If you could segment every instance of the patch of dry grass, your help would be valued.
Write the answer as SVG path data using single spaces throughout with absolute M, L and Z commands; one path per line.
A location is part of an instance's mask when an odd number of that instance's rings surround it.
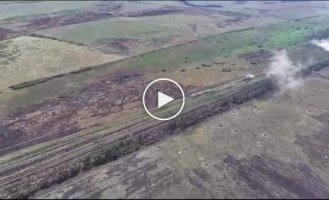
M 48 39 L 25 36 L 21 36 L 10 40 L 2 41 L 0 45 L 0 90 L 2 90 L 12 85 L 18 84 L 23 82 L 30 81 L 40 78 L 53 76 L 58 74 L 65 73 L 83 68 L 100 64 L 120 59 L 123 57 L 121 56 L 104 54 L 92 51 L 85 47 L 75 45 L 64 42 Z

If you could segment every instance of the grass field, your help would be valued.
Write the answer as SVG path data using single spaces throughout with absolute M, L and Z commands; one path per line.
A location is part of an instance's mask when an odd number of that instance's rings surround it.
M 94 5 L 98 3 L 97 1 L 92 1 L 76 2 L 72 1 L 62 2 L 49 2 L 51 1 L 45 2 L 27 2 L 22 1 L 20 2 L 1 2 L 0 12 L 1 14 L 0 19 L 10 19 L 19 18 L 20 16 L 24 17 L 28 16 L 44 14 L 47 14 L 55 12 L 61 12 L 65 11 L 67 12 L 81 9 L 85 9 Z M 23 2 L 25 4 L 22 5 L 22 3 Z M 24 7 L 24 9 L 21 8 Z
M 10 86 L 24 82 L 65 73 L 83 68 L 105 63 L 123 58 L 117 55 L 104 54 L 91 51 L 86 48 L 64 42 L 47 39 L 23 36 L 0 42 L 1 49 L 0 50 L 0 67 L 1 71 L 0 76 L 0 89 L 3 90 Z
M 128 17 L 120 17 L 90 22 L 43 30 L 39 31 L 38 34 L 56 38 L 67 41 L 72 41 L 94 47 L 106 51 L 116 51 L 115 47 L 118 46 L 124 51 L 126 48 L 130 54 L 142 53 L 151 50 L 183 43 L 201 37 L 218 34 L 223 32 L 257 26 L 268 23 L 273 23 L 281 20 L 266 17 L 261 20 L 255 18 L 245 19 L 241 19 L 234 21 L 235 17 L 218 14 L 207 15 L 205 14 L 184 14 L 175 14 L 158 16 L 134 18 Z M 227 24 L 226 20 L 233 20 Z
M 325 57 L 326 53 L 320 49 L 309 43 L 310 38 L 322 36 L 328 28 L 326 23 L 320 23 L 329 19 L 326 17 L 319 17 L 311 19 L 307 19 L 292 23 L 289 22 L 246 30 L 221 34 L 209 37 L 199 37 L 198 41 L 182 45 L 148 53 L 113 64 L 107 64 L 97 67 L 90 71 L 61 78 L 51 81 L 29 88 L 23 89 L 13 94 L 2 95 L 0 99 L 3 106 L 1 109 L 13 109 L 30 104 L 34 102 L 39 102 L 50 96 L 51 97 L 81 88 L 91 77 L 103 76 L 107 74 L 112 74 L 117 71 L 138 71 L 145 74 L 150 80 L 161 77 L 173 78 L 186 86 L 201 87 L 214 85 L 241 78 L 246 72 L 256 73 L 260 73 L 267 69 L 267 60 L 253 64 L 243 58 L 243 55 L 248 53 L 252 55 L 262 50 L 270 52 L 278 48 L 288 48 L 288 51 L 293 61 L 298 61 L 309 62 L 309 58 L 314 60 L 311 62 L 319 61 Z M 32 95 L 31 91 L 45 94 L 38 96 Z M 232 72 L 223 72 L 223 69 L 230 69 Z M 296 46 L 288 46 L 296 42 Z M 201 65 L 205 63 L 208 67 Z M 74 47 L 80 49 L 83 47 Z M 33 62 L 41 62 L 37 60 Z M 297 36 L 297 38 L 291 36 Z
M 279 45 L 281 48 L 288 47 L 283 45 L 281 40 L 271 39 L 277 37 L 277 33 L 293 32 L 296 25 L 285 24 L 246 30 L 242 32 L 234 32 L 222 34 L 210 37 L 202 38 L 198 41 L 182 45 L 148 53 L 111 64 L 105 64 L 95 68 L 88 72 L 84 72 L 80 74 L 74 74 L 35 86 L 33 88 L 23 89 L 17 93 L 8 93 L 0 98 L 3 106 L 2 110 L 9 112 L 19 107 L 23 107 L 34 102 L 43 102 L 49 95 L 52 97 L 58 95 L 70 96 L 75 99 L 68 91 L 89 90 L 86 83 L 94 81 L 96 83 L 99 76 L 107 76 L 123 73 L 139 73 L 144 75 L 147 80 L 151 80 L 161 77 L 166 77 L 175 79 L 185 87 L 190 87 L 196 89 L 201 89 L 205 87 L 212 87 L 242 78 L 245 74 L 249 72 L 257 74 L 267 70 L 267 61 L 255 64 L 249 63 L 240 57 L 246 53 L 254 53 L 261 50 L 268 51 L 275 50 Z M 326 58 L 326 53 L 315 47 L 309 44 L 309 37 L 317 35 L 323 29 L 316 29 L 315 32 L 304 32 L 298 44 L 293 48 L 289 49 L 292 59 L 299 60 L 301 56 L 308 55 L 307 58 L 314 58 L 314 60 L 308 61 L 307 65 L 313 64 Z M 318 27 L 318 23 L 314 23 L 314 19 L 309 19 L 299 25 Z M 85 118 L 85 114 L 89 112 L 93 113 L 92 109 L 85 113 L 81 112 L 77 113 L 76 119 L 72 118 L 72 125 L 78 118 Z M 77 102 L 76 109 L 81 105 L 89 109 L 88 106 L 91 102 L 78 98 L 83 102 Z M 256 40 L 256 38 L 266 38 L 259 41 L 255 44 L 251 44 L 256 48 L 244 50 L 250 45 L 250 41 Z M 31 91 L 33 91 L 44 94 L 36 97 Z M 68 109 L 73 107 L 68 107 L 64 101 L 63 106 Z M 273 35 L 266 29 L 272 28 Z M 289 42 L 289 37 L 282 37 Z M 95 88 L 102 88 L 101 83 Z M 238 37 L 242 33 L 246 37 Z M 83 95 L 91 95 L 91 93 L 84 93 Z M 49 120 L 52 120 L 52 116 L 48 116 Z M 104 102 L 100 99 L 95 102 Z M 259 46 L 259 44 L 267 44 L 263 46 Z M 225 48 L 221 46 L 224 42 Z M 135 87 L 140 83 L 136 82 Z M 103 110 L 98 107 L 98 111 Z M 56 89 L 53 87 L 56 83 Z M 65 90 L 66 94 L 62 94 Z M 34 120 L 33 116 L 30 120 Z M 312 25 L 309 21 L 308 20 L 312 21 Z M 102 90 L 97 95 L 101 94 Z M 320 18 L 317 20 L 324 20 Z
M 115 42 L 128 41 L 135 42 L 138 48 L 128 45 L 122 44 L 123 48 L 131 49 L 133 54 L 144 52 L 161 47 L 173 45 L 176 43 L 182 43 L 193 39 L 199 34 L 192 31 L 191 25 L 196 24 L 202 30 L 211 28 L 213 33 L 219 32 L 220 28 L 216 27 L 216 20 L 202 15 L 190 16 L 179 14 L 173 14 L 171 15 L 134 18 L 122 17 L 108 19 L 56 28 L 39 31 L 38 33 L 44 35 L 68 41 L 72 41 L 78 43 L 82 43 L 89 46 L 98 47 L 101 49 L 106 50 L 103 46 L 107 45 L 107 49 L 111 51 L 111 42 L 113 47 Z M 219 16 L 220 20 L 224 20 L 225 16 Z

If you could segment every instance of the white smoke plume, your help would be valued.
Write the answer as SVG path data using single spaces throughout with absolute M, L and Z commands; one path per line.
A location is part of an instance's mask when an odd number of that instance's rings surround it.
M 297 70 L 301 68 L 300 64 L 294 64 L 289 57 L 286 49 L 283 49 L 278 51 L 274 51 L 274 54 L 271 60 L 267 74 L 269 76 L 273 76 L 276 81 L 278 85 L 281 89 L 290 89 L 294 88 L 302 83 L 302 79 L 295 76 Z
M 322 48 L 323 50 L 328 51 L 329 51 L 329 39 L 324 39 L 320 40 L 312 40 L 311 43 Z

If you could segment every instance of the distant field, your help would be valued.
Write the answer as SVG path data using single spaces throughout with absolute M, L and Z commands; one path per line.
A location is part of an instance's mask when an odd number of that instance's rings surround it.
M 22 89 L 14 93 L 0 96 L 0 101 L 3 106 L 0 110 L 4 113 L 29 104 L 42 101 L 48 97 L 55 97 L 58 95 L 79 89 L 87 82 L 94 81 L 100 76 L 105 76 L 114 75 L 118 72 L 125 74 L 144 74 L 148 80 L 152 80 L 156 78 L 163 77 L 172 78 L 187 87 L 197 88 L 208 87 L 224 83 L 241 78 L 247 73 L 259 73 L 264 72 L 267 68 L 269 60 L 272 55 L 271 51 L 280 48 L 288 48 L 288 52 L 293 61 L 300 61 L 310 64 L 320 61 L 328 56 L 325 52 L 311 44 L 309 42 L 312 37 L 319 37 L 324 33 L 327 27 L 325 22 L 322 26 L 320 21 L 325 21 L 329 18 L 320 17 L 318 18 L 303 20 L 295 23 L 285 23 L 256 28 L 242 31 L 221 34 L 210 37 L 201 38 L 197 41 L 179 46 L 152 52 L 112 64 L 107 64 L 79 74 L 73 74 L 67 77 L 59 78 L 30 88 Z M 290 37 L 290 35 L 298 35 L 298 37 Z M 296 46 L 289 45 L 296 42 Z M 32 95 L 39 92 L 38 96 Z M 40 62 L 38 59 L 32 62 Z M 82 66 L 87 65 L 84 61 Z M 86 49 L 82 47 L 75 47 L 78 48 Z
M 35 79 L 47 77 L 80 69 L 82 68 L 100 64 L 116 60 L 123 57 L 116 55 L 103 54 L 91 51 L 84 47 L 74 45 L 64 42 L 46 39 L 23 36 L 0 42 L 0 71 L 1 69 L 0 78 L 0 89 L 3 90 L 10 86 Z
M 89 22 L 81 24 L 62 27 L 40 31 L 39 33 L 56 37 L 69 41 L 89 43 L 94 41 L 99 38 L 118 39 L 139 39 L 143 40 L 155 38 L 160 38 L 178 35 L 190 30 L 189 25 L 196 24 L 201 24 L 206 27 L 207 26 L 215 25 L 216 21 L 213 19 L 202 15 L 190 16 L 182 14 L 173 14 L 166 16 L 158 16 L 134 18 L 128 17 L 120 17 L 109 19 L 101 20 L 93 22 Z M 222 20 L 226 18 L 223 16 L 216 20 Z
M 272 50 L 283 48 L 291 49 L 292 53 L 301 46 L 309 44 L 310 38 L 322 37 L 329 29 L 328 23 L 322 23 L 328 21 L 329 17 L 318 17 L 320 18 L 308 19 L 293 23 L 284 23 L 246 30 L 227 33 L 201 38 L 195 42 L 171 48 L 153 52 L 143 55 L 138 59 L 129 60 L 122 62 L 126 69 L 140 69 L 148 73 L 158 73 L 162 70 L 171 71 L 186 70 L 199 68 L 201 70 L 221 70 L 224 68 L 230 68 L 233 73 L 242 66 L 251 70 L 264 70 L 264 65 L 266 66 Z M 121 63 L 116 64 L 121 66 Z M 184 78 L 184 73 L 181 73 Z
M 1 16 L 0 14 L 0 19 L 10 18 L 28 15 L 32 15 L 47 14 L 54 12 L 67 11 L 71 11 L 77 9 L 84 9 L 88 7 L 92 6 L 98 3 L 98 1 L 83 1 L 79 2 L 75 1 L 62 1 L 54 2 L 56 1 L 31 2 L 24 1 L 20 2 L 0 2 L 0 10 Z
M 191 40 L 198 36 L 198 31 L 204 32 L 204 29 L 214 28 L 210 31 L 214 33 L 218 32 L 221 28 L 216 27 L 217 22 L 213 19 L 202 15 L 190 16 L 182 14 L 173 14 L 171 15 L 134 18 L 124 17 L 120 17 L 73 25 L 39 31 L 38 34 L 58 38 L 62 40 L 71 41 L 78 43 L 82 43 L 89 46 L 97 47 L 104 50 L 108 49 L 114 51 L 117 49 L 125 52 L 125 50 L 134 54 L 135 53 L 143 52 L 164 46 L 174 45 L 176 42 L 182 42 Z M 193 24 L 197 25 L 195 32 L 192 28 Z M 221 16 L 218 21 L 225 19 L 227 17 Z
M 309 1 L 305 2 L 291 1 L 284 1 L 286 2 L 278 1 L 250 1 L 246 2 L 240 1 L 222 1 L 224 2 L 216 1 L 196 1 L 192 4 L 201 6 L 210 5 L 219 5 L 222 7 L 207 6 L 202 8 L 208 10 L 227 11 L 243 13 L 261 17 L 270 16 L 290 20 L 321 15 L 327 15 L 328 5 L 326 2 L 313 1 L 315 2 Z
M 108 75 L 113 74 L 117 71 L 128 71 L 142 73 L 150 80 L 161 77 L 165 77 L 172 78 L 187 86 L 196 87 L 202 87 L 220 84 L 232 80 L 243 77 L 247 72 L 256 73 L 260 73 L 266 70 L 269 59 L 272 56 L 271 51 L 277 48 L 287 48 L 292 60 L 296 60 L 306 62 L 313 61 L 311 62 L 319 61 L 326 57 L 326 53 L 308 42 L 313 37 L 321 37 L 327 28 L 327 23 L 321 24 L 321 21 L 325 21 L 329 18 L 319 17 L 318 18 L 303 20 L 293 23 L 284 23 L 235 32 L 225 33 L 210 37 L 199 37 L 199 41 L 148 53 L 137 57 L 130 58 L 114 64 L 108 64 L 95 68 L 91 71 L 55 80 L 14 93 L 0 98 L 0 101 L 6 110 L 28 105 L 33 102 L 41 101 L 50 96 L 52 97 L 71 90 L 79 89 L 85 82 L 93 77 Z M 42 94 L 38 96 L 32 95 L 36 92 Z M 290 35 L 298 35 L 298 37 L 290 37 Z M 296 41 L 296 45 L 290 46 L 295 43 Z
M 246 28 L 281 21 L 273 18 L 264 18 L 261 20 L 257 18 L 239 18 L 215 14 L 212 16 L 197 14 L 171 14 L 158 16 L 133 18 L 129 17 L 120 17 L 83 23 L 38 31 L 37 33 L 43 35 L 69 41 L 80 43 L 106 51 L 122 52 L 128 54 L 133 54 L 145 52 L 151 50 L 182 43 L 188 41 L 202 37 L 216 34 L 228 31 Z

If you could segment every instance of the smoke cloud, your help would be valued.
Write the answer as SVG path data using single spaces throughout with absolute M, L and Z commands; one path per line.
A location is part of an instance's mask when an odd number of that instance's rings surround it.
M 324 39 L 320 40 L 312 40 L 311 43 L 322 48 L 323 50 L 328 51 L 329 51 L 329 39 Z
M 281 89 L 290 89 L 294 88 L 299 85 L 303 82 L 302 78 L 297 76 L 297 72 L 302 69 L 303 69 L 307 63 L 304 63 L 305 65 L 303 65 L 299 63 L 293 63 L 289 57 L 286 49 L 281 49 L 283 50 L 275 51 L 273 52 L 273 56 L 270 63 L 268 68 L 267 75 L 273 77 L 276 82 Z M 329 39 L 322 39 L 320 40 L 312 40 L 311 43 L 323 49 L 324 50 L 329 52 Z M 312 59 L 310 59 L 308 64 L 313 63 Z
M 276 81 L 278 85 L 281 89 L 290 89 L 294 88 L 302 83 L 302 79 L 297 77 L 296 78 L 296 74 L 297 70 L 301 68 L 300 64 L 294 64 L 289 57 L 286 49 L 283 49 L 278 51 L 274 51 L 274 55 L 271 59 L 271 63 L 269 64 L 269 68 L 267 74 L 269 76 L 273 76 Z

